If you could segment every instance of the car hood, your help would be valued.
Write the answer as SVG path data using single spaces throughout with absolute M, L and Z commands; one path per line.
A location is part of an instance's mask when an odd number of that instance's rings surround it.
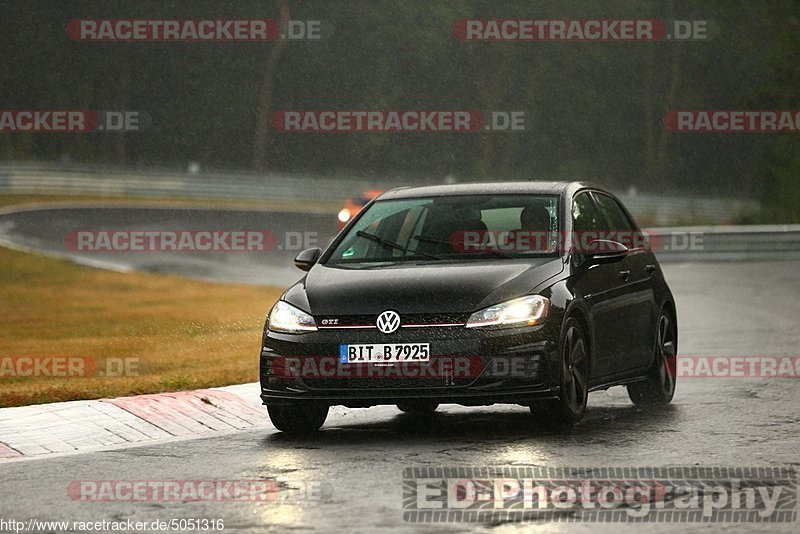
M 471 312 L 496 303 L 527 294 L 534 288 L 564 270 L 561 258 L 480 261 L 382 265 L 367 268 L 315 265 L 304 279 L 288 290 L 283 299 L 315 315 L 347 315 L 378 314 L 388 309 L 397 310 L 400 314 Z

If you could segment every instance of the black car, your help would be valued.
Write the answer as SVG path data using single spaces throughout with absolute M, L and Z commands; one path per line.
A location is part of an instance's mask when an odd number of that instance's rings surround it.
M 416 415 L 433 413 L 441 402 L 473 406 L 507 402 L 529 406 L 535 417 L 548 424 L 569 425 L 582 420 L 589 391 L 624 385 L 635 404 L 667 404 L 674 397 L 677 329 L 675 303 L 649 244 L 625 207 L 609 192 L 587 183 L 523 182 L 450 185 L 394 189 L 373 200 L 347 225 L 326 250 L 308 249 L 299 254 L 294 263 L 308 274 L 287 290 L 271 311 L 265 325 L 260 362 L 261 397 L 276 428 L 290 432 L 310 432 L 322 427 L 331 404 L 357 407 L 395 403 L 402 411 Z

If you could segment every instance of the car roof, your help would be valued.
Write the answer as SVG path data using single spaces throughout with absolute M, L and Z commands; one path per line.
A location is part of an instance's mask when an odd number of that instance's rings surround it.
M 544 181 L 530 181 L 528 182 L 494 182 L 453 184 L 413 187 L 403 187 L 390 190 L 379 197 L 380 200 L 404 199 L 409 198 L 454 196 L 460 195 L 515 194 L 525 195 L 530 194 L 553 194 L 572 193 L 581 189 L 588 188 L 605 191 L 603 188 L 586 182 Z

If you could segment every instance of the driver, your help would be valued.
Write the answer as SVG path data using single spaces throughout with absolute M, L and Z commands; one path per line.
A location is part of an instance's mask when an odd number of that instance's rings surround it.
M 532 205 L 524 208 L 520 214 L 520 228 L 509 233 L 509 241 L 514 243 L 515 248 L 519 251 L 550 252 L 555 250 L 550 226 L 551 222 L 550 213 L 546 207 L 537 205 Z

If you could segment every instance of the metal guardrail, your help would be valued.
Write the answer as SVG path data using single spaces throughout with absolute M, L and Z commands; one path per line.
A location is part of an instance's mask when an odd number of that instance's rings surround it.
M 747 261 L 796 260 L 800 259 L 800 225 L 715 226 L 680 227 L 668 228 L 656 228 L 648 230 L 658 259 L 665 261 Z
M 335 206 L 344 198 L 358 194 L 368 188 L 391 188 L 397 184 L 356 178 L 278 174 L 260 175 L 242 173 L 236 174 L 189 174 L 185 172 L 112 170 L 102 168 L 23 164 L 0 164 L 0 193 L 90 195 L 126 195 L 170 198 L 274 200 L 289 202 L 315 201 L 330 202 Z M 800 260 L 800 225 L 756 225 L 750 226 L 717 226 L 661 227 L 648 230 L 658 241 L 651 240 L 661 261 L 742 261 L 785 259 Z M 643 215 L 657 224 L 683 217 L 701 217 L 711 220 L 720 220 L 745 206 L 752 207 L 753 203 L 720 199 L 703 199 L 621 194 L 621 198 L 637 218 Z
M 122 195 L 175 198 L 250 200 L 254 199 L 275 200 L 339 200 L 364 190 L 364 181 L 336 178 L 331 180 L 313 176 L 292 175 L 214 174 L 193 174 L 164 171 L 155 172 L 137 171 L 96 170 L 83 168 L 61 168 L 55 169 L 30 166 L 0 166 L 0 192 L 28 194 Z
M 345 198 L 357 195 L 367 189 L 388 189 L 399 186 L 428 184 L 432 182 L 416 179 L 391 180 L 362 177 L 322 176 L 271 173 L 267 174 L 239 173 L 203 173 L 193 174 L 171 170 L 147 171 L 112 169 L 88 166 L 7 163 L 0 165 L 0 192 L 27 194 L 122 195 L 176 198 L 252 200 L 256 199 L 286 201 L 340 202 Z M 757 207 L 755 202 L 730 199 L 708 198 L 692 198 L 660 195 L 630 194 L 623 192 L 618 195 L 636 217 L 658 225 L 669 224 L 676 220 L 706 220 L 712 222 L 728 222 L 739 210 Z

